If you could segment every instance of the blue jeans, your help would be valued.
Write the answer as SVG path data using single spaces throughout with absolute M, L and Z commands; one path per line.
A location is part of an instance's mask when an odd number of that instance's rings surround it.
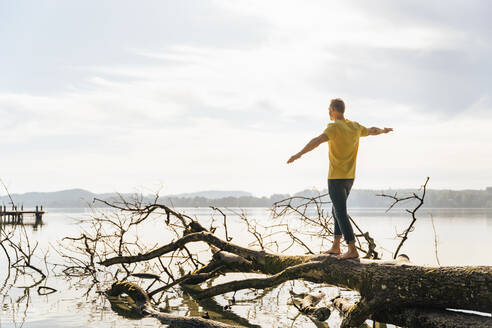
M 328 179 L 328 187 L 329 193 L 332 203 L 332 213 L 334 220 L 334 236 L 340 236 L 343 234 L 346 243 L 348 244 L 355 241 L 353 230 L 347 214 L 347 200 L 354 181 L 354 179 Z

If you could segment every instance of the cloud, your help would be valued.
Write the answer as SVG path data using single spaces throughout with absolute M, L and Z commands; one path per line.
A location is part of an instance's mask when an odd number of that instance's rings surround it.
M 470 19 L 459 19 L 460 10 L 448 5 L 430 3 L 384 2 L 377 6 L 362 2 L 238 1 L 217 0 L 190 7 L 192 2 L 150 2 L 148 7 L 135 9 L 130 3 L 120 2 L 112 8 L 102 5 L 89 26 L 81 21 L 90 16 L 90 4 L 63 4 L 55 13 L 52 1 L 29 8 L 11 5 L 9 13 L 32 20 L 28 28 L 11 19 L 2 21 L 13 33 L 6 39 L 13 49 L 0 55 L 5 73 L 0 81 L 0 144 L 10 154 L 2 167 L 21 190 L 32 190 L 35 182 L 40 189 L 80 186 L 100 191 L 127 190 L 137 185 L 162 182 L 169 193 L 208 189 L 243 189 L 261 194 L 296 191 L 311 186 L 325 187 L 327 164 L 326 147 L 322 147 L 290 166 L 285 165 L 286 159 L 313 137 L 321 133 L 328 122 L 327 107 L 331 98 L 342 97 L 347 102 L 347 117 L 369 125 L 395 127 L 395 134 L 361 140 L 358 186 L 368 188 L 413 186 L 429 175 L 437 177 L 434 186 L 481 187 L 480 181 L 488 178 L 481 168 L 492 164 L 492 159 L 480 145 L 491 140 L 487 131 L 490 120 L 490 24 L 483 13 L 486 9 L 478 1 L 459 5 Z
M 302 63 L 307 74 L 316 71 L 310 81 L 312 87 L 340 94 L 350 98 L 370 98 L 393 102 L 403 105 L 411 105 L 418 111 L 453 115 L 489 93 L 487 86 L 491 84 L 492 24 L 487 17 L 488 5 L 482 1 L 459 2 L 454 5 L 440 1 L 431 4 L 421 1 L 412 2 L 404 1 L 397 2 L 385 1 L 375 3 L 315 1 L 302 5 L 297 1 L 286 1 L 281 3 L 253 1 L 253 5 L 249 2 L 237 2 L 224 4 L 238 11 L 255 12 L 268 21 L 272 27 L 271 42 L 281 49 L 288 51 L 285 45 L 295 44 L 302 54 L 294 62 Z M 312 63 L 311 67 L 305 63 Z
M 313 79 L 313 87 L 335 90 L 352 98 L 361 97 L 388 100 L 401 104 L 411 105 L 414 109 L 422 113 L 438 113 L 449 117 L 465 109 L 489 93 L 487 86 L 491 83 L 489 58 L 474 58 L 461 51 L 427 50 L 402 50 L 354 47 L 338 49 L 339 58 L 325 63 L 318 76 Z
M 76 66 L 125 64 L 123 65 L 142 64 L 140 59 L 130 49 L 151 47 L 155 49 L 163 49 L 174 44 L 189 45 L 225 46 L 236 48 L 249 47 L 263 42 L 268 28 L 264 21 L 255 17 L 232 13 L 214 5 L 212 1 L 201 1 L 197 2 L 192 0 L 174 1 L 149 0 L 143 5 L 136 5 L 132 2 L 115 0 L 105 1 L 63 2 L 49 0 L 41 2 L 31 1 L 0 4 L 0 35 L 3 45 L 0 54 L 0 69 L 2 73 L 0 80 L 0 89 L 16 92 L 29 92 L 43 95 L 56 93 L 75 81 L 83 79 L 85 74 L 69 68 Z

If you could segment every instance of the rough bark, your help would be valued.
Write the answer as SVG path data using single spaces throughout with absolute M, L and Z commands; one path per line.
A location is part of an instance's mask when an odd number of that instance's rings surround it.
M 370 314 L 369 319 L 379 322 L 386 322 L 401 326 L 412 328 L 459 328 L 466 327 L 483 328 L 492 327 L 492 318 L 490 317 L 476 315 L 446 310 L 418 307 L 404 307 L 402 308 L 394 308 L 389 311 L 384 310 Z M 357 305 L 342 298 L 333 299 L 333 306 L 345 316 Z
M 105 293 L 110 297 L 115 297 L 122 294 L 126 294 L 131 297 L 131 298 L 135 304 L 132 308 L 136 313 L 137 315 L 154 317 L 164 324 L 187 328 L 229 328 L 238 327 L 237 325 L 233 326 L 212 320 L 195 317 L 187 317 L 174 315 L 158 311 L 151 306 L 149 298 L 146 292 L 138 286 L 132 283 L 126 282 L 119 282 L 112 285 L 111 289 Z

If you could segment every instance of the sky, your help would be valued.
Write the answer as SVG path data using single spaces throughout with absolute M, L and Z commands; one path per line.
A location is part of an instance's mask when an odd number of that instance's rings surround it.
M 431 1 L 301 1 L 223 0 L 137 1 L 115 0 L 56 1 L 0 1 L 0 177 L 12 192 L 45 191 L 82 188 L 95 192 L 156 192 L 168 194 L 206 190 L 245 190 L 258 196 L 326 188 L 329 149 L 326 143 L 288 166 L 286 160 L 324 130 L 329 122 L 328 108 L 330 99 L 340 97 L 346 102 L 346 117 L 365 126 L 393 127 L 394 133 L 363 138 L 360 142 L 355 189 L 411 188 L 420 186 L 429 175 L 431 189 L 482 189 L 492 185 L 492 11 L 489 1 Z

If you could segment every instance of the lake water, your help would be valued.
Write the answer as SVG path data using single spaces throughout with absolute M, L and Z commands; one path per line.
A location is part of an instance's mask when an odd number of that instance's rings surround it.
M 0 294 L 2 301 L 0 316 L 0 328 L 15 327 L 156 327 L 164 326 L 151 318 L 131 320 L 118 315 L 112 310 L 108 301 L 100 293 L 105 287 L 97 284 L 88 289 L 92 284 L 86 279 L 71 279 L 51 273 L 42 285 L 56 288 L 58 292 L 45 296 L 38 295 L 36 288 L 27 289 L 22 287 L 33 283 L 30 277 L 7 277 L 7 258 L 2 254 L 0 265 Z M 492 210 L 476 209 L 421 209 L 414 229 L 401 251 L 409 256 L 413 263 L 425 265 L 437 265 L 437 257 L 442 265 L 492 265 L 492 257 L 490 253 L 492 246 Z M 269 327 L 316 327 L 313 323 L 298 314 L 296 309 L 288 304 L 290 288 L 299 292 L 313 286 L 300 282 L 289 282 L 282 286 L 268 290 L 265 296 L 254 302 L 239 302 L 232 307 L 232 312 L 245 318 L 254 326 Z M 87 218 L 88 212 L 82 210 L 58 209 L 49 211 L 44 218 L 44 225 L 36 230 L 26 227 L 32 243 L 39 242 L 40 255 L 48 250 L 47 258 L 49 263 L 59 263 L 64 260 L 56 251 L 58 242 L 65 236 L 78 236 L 81 228 L 78 219 Z M 398 208 L 387 213 L 382 209 L 350 209 L 350 213 L 362 230 L 371 232 L 384 258 L 390 258 L 399 241 L 395 238 L 396 232 L 400 232 L 410 223 L 411 217 Z M 228 218 L 229 233 L 236 244 L 247 245 L 255 239 L 246 233 L 244 222 L 230 212 Z M 269 210 L 264 208 L 243 209 L 246 216 L 264 226 L 276 223 L 271 219 Z M 190 299 L 183 299 L 176 304 L 176 313 L 195 315 L 205 311 Z M 210 223 L 212 212 L 210 208 L 188 208 L 179 210 L 198 218 L 206 226 Z M 164 242 L 160 231 L 149 228 L 141 232 L 147 242 Z M 315 252 L 326 249 L 327 243 L 317 238 L 303 240 Z M 315 290 L 323 290 L 329 299 L 339 292 L 337 288 L 321 286 Z M 328 323 L 336 327 L 340 319 L 333 314 Z M 236 299 L 253 295 L 248 290 L 236 294 Z M 244 278 L 245 274 L 235 274 L 222 279 Z M 278 248 L 281 252 L 286 241 L 279 237 Z M 291 247 L 286 253 L 299 253 L 303 249 Z M 227 304 L 227 299 L 221 296 L 216 299 L 221 304 Z M 303 229 L 302 225 L 292 222 L 293 229 Z M 215 215 L 216 222 L 220 223 L 221 215 Z

